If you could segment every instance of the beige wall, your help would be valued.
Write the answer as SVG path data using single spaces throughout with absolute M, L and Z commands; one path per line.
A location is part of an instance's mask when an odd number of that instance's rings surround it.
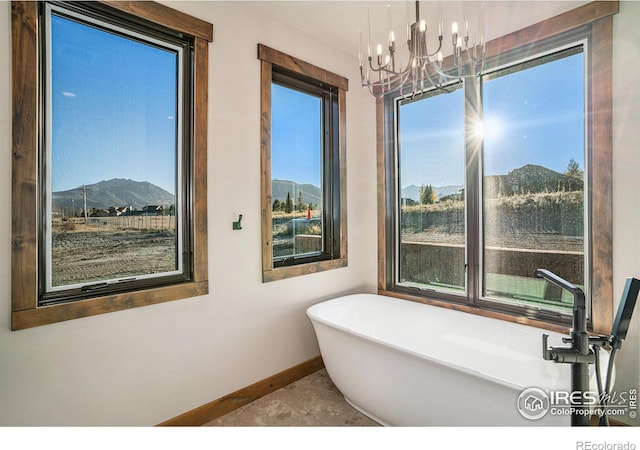
M 166 2 L 179 9 L 214 23 L 215 40 L 210 49 L 209 192 L 209 262 L 211 286 L 209 295 L 19 331 L 10 332 L 10 254 L 11 162 L 10 29 L 10 4 L 0 0 L 0 92 L 0 176 L 0 210 L 5 211 L 0 226 L 0 304 L 0 425 L 154 425 L 317 355 L 319 350 L 304 309 L 315 302 L 351 292 L 374 292 L 376 287 L 376 179 L 374 102 L 359 87 L 355 55 L 351 57 L 256 11 L 241 2 Z M 347 95 L 349 268 L 265 284 L 261 284 L 259 156 L 259 64 L 255 54 L 258 41 L 350 78 L 350 90 Z M 615 20 L 614 69 L 614 270 L 616 303 L 626 276 L 640 276 L 640 197 L 637 193 L 640 170 L 640 88 L 640 57 L 636 29 L 640 13 L 640 3 L 624 2 Z M 640 385 L 639 336 L 640 311 L 636 311 L 630 336 L 622 350 L 618 367 L 618 390 Z M 243 231 L 232 231 L 230 223 L 243 213 Z

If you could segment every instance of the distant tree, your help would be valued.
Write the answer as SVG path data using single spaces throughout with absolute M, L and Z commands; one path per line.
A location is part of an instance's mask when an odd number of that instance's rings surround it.
M 284 209 L 286 213 L 291 213 L 293 210 L 293 201 L 289 192 L 288 191 Z
M 420 198 L 420 204 L 432 204 L 436 202 L 437 196 L 436 192 L 430 184 L 426 186 L 422 185 L 419 192 Z
M 279 199 L 275 199 L 273 203 L 272 211 L 280 211 L 281 209 L 281 203 Z
M 306 207 L 306 206 L 303 200 L 303 195 L 301 191 L 298 193 L 297 204 L 296 208 L 298 212 L 301 212 L 305 211 Z
M 419 203 L 421 204 L 425 204 L 427 203 L 426 198 L 427 200 L 427 193 L 428 187 L 424 185 L 422 185 L 419 190 Z
M 573 159 L 571 159 L 568 164 L 565 174 L 566 175 L 574 178 L 581 179 L 583 178 L 583 170 L 580 169 L 580 165 Z

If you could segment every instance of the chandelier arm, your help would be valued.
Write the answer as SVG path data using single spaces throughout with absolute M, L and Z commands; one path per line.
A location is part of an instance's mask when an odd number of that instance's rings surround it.
M 363 87 L 366 87 L 370 94 L 376 98 L 382 98 L 385 94 L 403 89 L 409 77 L 410 73 L 407 73 L 394 79 L 389 78 L 387 81 L 381 81 L 383 80 L 367 83 L 369 84 L 363 84 Z
M 372 59 L 372 57 L 371 57 L 368 58 L 369 64 L 370 71 L 371 70 L 377 73 L 378 72 L 386 71 L 385 67 L 389 64 L 388 63 L 383 66 L 383 65 L 378 64 L 378 66 L 377 68 L 373 66 Z
M 480 47 L 479 53 L 480 52 L 482 52 L 483 57 L 484 55 L 484 48 L 481 44 L 476 45 L 472 45 L 471 50 L 469 47 L 467 43 L 465 41 L 465 49 L 467 53 L 468 57 L 472 64 L 472 66 L 475 70 L 477 65 L 479 65 L 483 62 L 483 58 L 479 58 L 475 56 L 476 48 Z
M 472 65 L 474 68 L 474 73 L 470 74 L 462 74 L 460 70 L 461 65 L 459 64 L 449 69 L 456 69 L 456 74 L 447 73 L 447 71 L 434 62 L 429 60 L 430 65 L 437 74 L 445 78 L 450 79 L 454 79 L 475 78 L 477 75 L 476 67 L 479 63 L 474 60 Z
M 436 73 L 441 76 L 447 79 L 452 79 L 461 78 L 461 75 L 458 73 L 454 74 L 450 74 L 448 73 L 438 65 L 433 63 L 431 63 L 431 65 Z
M 376 73 L 383 72 L 389 75 L 398 76 L 403 76 L 410 71 L 411 67 L 411 59 L 406 67 L 400 71 L 391 70 L 387 68 L 391 62 L 387 63 L 384 65 L 379 65 L 377 68 L 373 66 L 372 59 L 373 58 L 369 58 L 369 69 Z
M 381 88 L 388 87 L 392 84 L 396 86 L 388 91 L 392 92 L 400 88 L 400 86 L 404 84 L 409 79 L 409 74 L 399 75 L 395 77 L 391 77 L 386 80 L 382 80 L 366 83 L 368 84 L 363 84 L 363 87 Z
M 437 83 L 435 82 L 432 77 L 430 73 L 426 62 L 421 68 L 422 73 L 426 76 L 429 82 L 433 87 L 437 88 L 441 87 L 442 83 L 443 82 Z M 433 64 L 428 64 L 431 65 Z
M 438 47 L 436 51 L 432 53 L 429 53 L 428 50 L 427 46 L 425 46 L 426 51 L 427 50 L 425 55 L 420 57 L 420 58 L 424 58 L 428 59 L 435 56 L 441 51 L 442 47 L 443 36 L 441 34 L 439 37 L 439 43 Z

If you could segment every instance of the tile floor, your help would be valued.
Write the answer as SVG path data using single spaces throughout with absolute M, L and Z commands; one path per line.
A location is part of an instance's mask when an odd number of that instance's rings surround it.
M 375 426 L 379 425 L 350 406 L 344 399 L 342 395 L 332 382 L 324 368 L 306 377 L 208 423 L 204 426 Z

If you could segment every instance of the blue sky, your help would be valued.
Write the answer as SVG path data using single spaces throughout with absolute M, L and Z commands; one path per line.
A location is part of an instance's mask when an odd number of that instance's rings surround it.
M 59 191 L 114 178 L 125 178 L 153 183 L 173 193 L 175 189 L 176 95 L 176 54 L 91 28 L 60 17 L 52 16 L 52 132 L 52 191 Z M 485 123 L 484 127 L 485 149 L 484 170 L 487 175 L 504 174 L 526 164 L 538 164 L 560 172 L 565 170 L 570 159 L 575 159 L 584 168 L 583 85 L 575 81 L 582 78 L 584 55 L 579 54 L 489 81 L 483 87 Z M 401 106 L 401 186 L 428 184 L 439 186 L 464 184 L 463 112 L 463 92 L 451 93 Z M 321 186 L 321 99 L 274 84 L 272 91 L 272 177 Z
M 574 158 L 584 170 L 584 84 L 578 80 L 583 80 L 584 56 L 581 53 L 488 81 L 483 86 L 484 175 L 503 175 L 526 164 L 541 165 L 561 173 L 565 171 L 570 160 Z M 435 186 L 464 185 L 464 137 L 462 112 L 464 107 L 462 89 L 454 93 L 438 95 L 426 101 L 419 101 L 403 105 L 400 110 L 401 168 L 401 186 L 429 184 Z
M 451 185 L 463 185 L 465 174 L 464 145 L 464 89 L 458 89 L 451 93 L 432 96 L 425 100 L 416 101 L 402 105 L 399 112 L 400 122 L 399 134 L 400 144 L 400 166 L 401 186 L 420 185 L 444 186 Z
M 171 193 L 175 193 L 176 159 L 176 98 L 177 78 L 176 69 L 177 57 L 176 53 L 127 39 L 89 27 L 61 17 L 52 16 L 52 120 L 52 191 L 60 191 L 115 178 L 122 178 L 152 182 Z
M 289 180 L 302 184 L 311 184 L 317 187 L 321 187 L 322 168 L 321 150 L 322 144 L 322 103 L 321 98 L 276 84 L 272 84 L 272 179 Z

